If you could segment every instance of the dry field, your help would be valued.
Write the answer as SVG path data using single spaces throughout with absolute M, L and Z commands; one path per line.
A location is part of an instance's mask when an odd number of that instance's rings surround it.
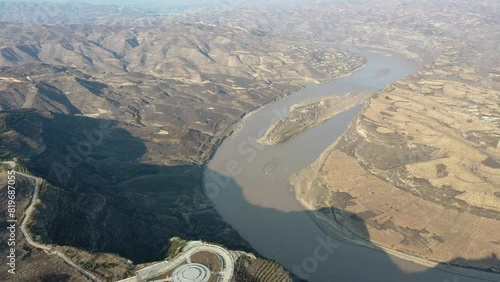
M 202 264 L 206 266 L 213 272 L 218 272 L 222 270 L 223 266 L 221 258 L 216 254 L 210 252 L 206 252 L 202 251 L 203 252 L 198 252 L 194 254 L 190 257 L 191 263 L 198 263 Z
M 372 98 L 362 114 L 352 122 L 350 127 L 340 140 L 329 148 L 315 164 L 301 172 L 295 180 L 298 197 L 309 207 L 316 210 L 326 207 L 332 207 L 355 214 L 358 218 L 344 217 L 341 211 L 329 216 L 333 225 L 339 223 L 354 233 L 378 245 L 434 261 L 499 271 L 500 242 L 497 237 L 500 232 L 500 171 L 498 163 L 500 156 L 500 114 L 498 104 L 500 92 L 476 86 L 473 80 L 465 81 L 462 74 L 467 73 L 472 79 L 475 71 L 459 69 L 459 80 L 451 75 L 436 75 L 431 67 L 411 78 L 394 83 Z M 366 227 L 369 234 L 361 234 L 358 228 L 360 218 Z M 304 177 L 312 171 L 316 172 L 316 177 L 308 180 Z

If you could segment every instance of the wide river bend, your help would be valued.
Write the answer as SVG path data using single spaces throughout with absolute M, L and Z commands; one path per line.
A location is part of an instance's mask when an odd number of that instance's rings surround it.
M 309 85 L 299 91 L 263 108 L 247 118 L 241 128 L 226 139 L 219 147 L 205 170 L 205 188 L 221 216 L 237 230 L 260 254 L 278 261 L 288 269 L 312 282 L 398 281 L 421 281 L 450 282 L 485 281 L 449 272 L 445 269 L 431 268 L 390 255 L 382 251 L 354 245 L 331 239 L 317 226 L 315 222 L 296 201 L 287 180 L 291 174 L 312 163 L 331 144 L 343 134 L 349 123 L 363 107 L 358 106 L 279 145 L 262 146 L 255 143 L 274 120 L 287 114 L 290 106 L 315 98 L 332 95 L 379 90 L 392 82 L 413 74 L 420 68 L 419 63 L 395 52 L 370 48 L 344 47 L 367 58 L 367 63 L 364 67 L 348 76 L 320 85 Z

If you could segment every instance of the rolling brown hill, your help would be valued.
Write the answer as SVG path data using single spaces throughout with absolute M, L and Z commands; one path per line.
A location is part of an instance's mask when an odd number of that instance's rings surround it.
M 201 183 L 202 166 L 222 139 L 227 136 L 246 113 L 295 91 L 304 84 L 326 81 L 360 67 L 365 62 L 362 58 L 308 42 L 286 40 L 271 33 L 237 26 L 215 24 L 167 18 L 152 25 L 143 24 L 151 19 L 130 17 L 122 20 L 133 24 L 124 25 L 112 15 L 104 20 L 112 24 L 85 23 L 33 25 L 8 23 L 0 23 L 0 159 L 18 159 L 32 173 L 45 179 L 49 183 L 41 194 L 31 229 L 36 239 L 48 244 L 64 246 L 90 270 L 103 279 L 114 280 L 130 273 L 123 257 L 137 263 L 162 259 L 172 236 L 219 243 L 234 249 L 252 251 L 251 247 L 218 214 L 204 193 Z M 105 269 L 102 256 L 116 262 L 118 268 Z M 22 277 L 34 277 L 32 273 L 24 273 Z M 106 255 L 102 252 L 122 256 Z
M 499 75 L 497 1 L 403 1 L 392 0 L 363 5 L 354 2 L 242 8 L 210 13 L 191 13 L 162 17 L 144 17 L 118 12 L 112 7 L 105 8 L 86 24 L 78 16 L 51 20 L 46 8 L 35 5 L 28 9 L 42 24 L 0 23 L 0 107 L 2 120 L 0 151 L 2 158 L 21 158 L 26 167 L 52 184 L 42 197 L 33 229 L 39 240 L 81 248 L 93 252 L 113 252 L 137 262 L 158 259 L 168 247 L 170 237 L 201 238 L 238 249 L 250 248 L 218 214 L 200 187 L 202 166 L 222 139 L 229 134 L 244 114 L 295 91 L 305 84 L 323 82 L 356 69 L 364 63 L 362 58 L 341 52 L 318 42 L 337 42 L 395 49 L 427 65 L 417 76 L 392 85 L 375 97 L 333 150 L 332 157 L 341 157 L 349 165 L 339 179 L 338 169 L 330 161 L 314 181 L 321 184 L 303 196 L 313 207 L 339 205 L 352 198 L 351 211 L 369 223 L 370 238 L 378 245 L 437 261 L 448 261 L 457 255 L 454 250 L 476 264 L 466 266 L 497 270 L 494 257 L 485 257 L 488 247 L 497 255 L 498 243 L 489 234 L 461 229 L 464 238 L 455 239 L 437 226 L 442 220 L 425 227 L 407 218 L 416 212 L 411 207 L 430 214 L 447 213 L 446 224 L 465 225 L 476 222 L 486 230 L 495 231 L 498 225 L 498 182 L 495 178 L 498 160 L 498 102 Z M 346 181 L 359 176 L 384 191 L 377 199 L 380 205 L 369 206 L 370 199 L 359 184 Z M 73 152 L 92 141 L 91 149 L 75 159 Z M 380 219 L 393 215 L 390 209 L 377 209 L 382 204 L 400 209 L 388 222 Z M 94 139 L 108 129 L 99 143 Z M 325 203 L 320 202 L 321 195 L 328 195 Z M 407 201 L 403 207 L 398 206 L 403 198 Z

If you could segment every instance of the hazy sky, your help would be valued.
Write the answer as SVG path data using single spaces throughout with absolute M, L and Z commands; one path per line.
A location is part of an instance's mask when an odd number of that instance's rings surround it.
M 231 5 L 248 2 L 244 0 L 22 0 L 25 2 L 61 2 L 59 3 L 70 2 L 76 3 L 80 2 L 96 4 L 104 4 L 123 5 L 127 5 L 131 4 L 136 5 L 140 5 L 145 3 L 152 4 L 164 5 L 173 6 L 179 6 L 201 4 L 222 4 Z M 15 2 L 19 0 L 17 0 L 5 0 Z
M 314 2 L 319 0 L 0 0 L 0 1 L 21 2 L 45 2 L 68 3 L 68 2 L 75 3 L 106 4 L 121 6 L 127 6 L 140 8 L 161 13 L 166 11 L 162 9 L 181 8 L 192 6 L 198 6 L 202 9 L 210 7 L 225 8 L 232 8 L 242 6 L 247 6 L 255 4 L 273 5 L 274 4 L 286 4 L 310 2 Z M 336 0 L 339 1 L 343 0 Z
M 253 1 L 245 0 L 21 0 L 27 2 L 58 2 L 62 3 L 69 2 L 77 3 L 80 2 L 96 4 L 110 4 L 123 6 L 124 5 L 145 6 L 143 5 L 169 6 L 182 6 L 202 4 L 214 4 L 228 6 L 236 6 L 242 4 L 246 4 L 260 2 L 260 3 L 295 2 L 311 2 L 314 0 L 292 0 L 294 1 L 286 0 L 251 0 Z M 15 2 L 20 0 L 4 0 L 7 1 L 11 1 Z

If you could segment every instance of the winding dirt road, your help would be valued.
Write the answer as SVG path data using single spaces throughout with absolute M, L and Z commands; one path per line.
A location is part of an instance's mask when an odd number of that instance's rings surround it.
M 32 198 L 30 203 L 28 207 L 25 212 L 25 215 L 21 223 L 20 227 L 21 231 L 27 242 L 27 243 L 36 248 L 41 249 L 46 251 L 50 254 L 55 255 L 59 257 L 67 264 L 79 272 L 84 275 L 92 281 L 96 282 L 100 282 L 100 280 L 92 274 L 79 266 L 63 254 L 59 252 L 52 246 L 41 244 L 33 240 L 31 236 L 26 227 L 33 212 L 35 204 L 38 198 L 38 194 L 40 185 L 40 181 L 41 179 L 34 176 L 16 171 L 16 175 L 18 175 L 34 180 L 34 188 Z M 15 166 L 14 162 L 8 161 L 10 162 L 2 162 L 9 165 L 13 170 Z

